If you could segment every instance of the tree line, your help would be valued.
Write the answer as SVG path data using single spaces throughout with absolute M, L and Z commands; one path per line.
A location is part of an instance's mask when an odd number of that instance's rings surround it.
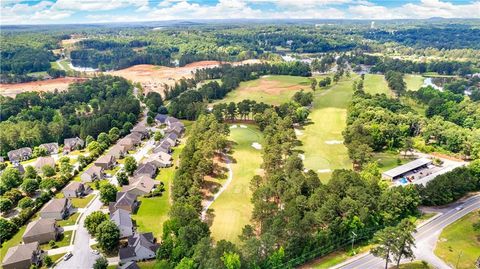
M 64 143 L 62 139 L 77 136 L 84 138 L 89 136 L 97 137 L 100 133 L 109 131 L 112 127 L 116 127 L 124 132 L 128 132 L 136 121 L 140 112 L 140 102 L 132 95 L 132 85 L 126 80 L 120 77 L 100 76 L 81 83 L 75 83 L 69 86 L 69 90 L 65 92 L 41 93 L 33 92 L 21 93 L 14 98 L 6 97 L 0 97 L 0 103 L 2 107 L 2 116 L 0 124 L 1 129 L 0 140 L 1 155 L 5 156 L 8 151 L 22 147 L 33 147 L 43 143 L 54 142 Z

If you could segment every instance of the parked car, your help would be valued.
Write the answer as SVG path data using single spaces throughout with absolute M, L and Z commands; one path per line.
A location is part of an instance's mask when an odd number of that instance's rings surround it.
M 67 252 L 64 256 L 63 260 L 66 261 L 72 257 L 73 255 L 73 253 L 71 252 Z

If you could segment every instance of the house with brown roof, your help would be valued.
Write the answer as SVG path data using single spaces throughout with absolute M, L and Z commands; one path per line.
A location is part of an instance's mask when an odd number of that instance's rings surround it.
M 146 175 L 152 178 L 154 177 L 157 171 L 157 167 L 154 165 L 150 163 L 143 163 L 138 166 L 138 167 L 134 172 L 134 176 Z
M 28 243 L 37 242 L 40 244 L 46 243 L 52 240 L 56 241 L 61 233 L 60 229 L 57 225 L 55 219 L 44 219 L 42 218 L 37 220 L 33 221 L 28 224 L 24 233 L 22 237 L 24 243 Z
M 177 118 L 169 116 L 168 116 L 166 120 L 165 119 L 165 124 L 166 122 L 167 126 L 171 127 L 173 125 L 180 122 Z
M 108 170 L 114 167 L 116 163 L 116 160 L 114 156 L 110 155 L 106 154 L 108 155 L 104 155 L 97 159 L 94 164 L 96 166 L 101 167 L 106 170 Z
M 65 198 L 75 198 L 83 196 L 85 192 L 85 187 L 83 183 L 76 181 L 72 181 L 64 188 L 63 188 L 62 192 Z
M 171 147 L 172 147 L 170 143 L 162 139 L 158 144 L 153 150 L 154 153 L 162 152 L 169 153 L 171 152 Z
M 38 147 L 43 148 L 48 152 L 49 155 L 56 154 L 58 153 L 59 147 L 58 143 L 54 142 L 52 143 L 46 143 L 42 144 Z
M 27 160 L 31 158 L 33 153 L 31 148 L 27 147 L 24 147 L 19 149 L 13 150 L 8 152 L 7 155 L 11 163 L 12 162 L 19 162 Z
M 123 209 L 131 213 L 136 211 L 136 210 L 138 206 L 137 195 L 133 194 L 134 193 L 122 192 L 117 192 L 116 198 L 116 202 L 110 202 L 109 205 L 109 209 L 110 213 L 114 212 L 118 209 Z
M 124 137 L 130 138 L 134 141 L 135 145 L 139 145 L 141 142 L 143 138 L 142 134 L 137 132 L 134 132 Z
M 127 247 L 121 248 L 119 250 L 119 254 L 120 262 L 124 263 L 132 261 L 140 261 L 145 260 L 154 259 L 159 245 L 154 238 L 152 233 L 136 233 L 129 237 L 128 238 L 128 243 Z
M 44 166 L 49 166 L 53 168 L 55 168 L 55 161 L 53 157 L 49 156 L 44 156 L 46 157 L 38 157 L 36 162 L 35 165 L 35 169 L 40 172 Z
M 116 159 L 120 159 L 124 157 L 126 154 L 127 153 L 126 146 L 122 145 L 116 144 L 108 151 L 107 155 L 111 155 L 115 157 Z
M 84 182 L 91 182 L 95 180 L 100 180 L 104 178 L 105 177 L 104 170 L 103 168 L 95 165 L 91 165 L 85 172 L 84 171 L 80 177 L 83 183 Z
M 159 185 L 159 182 L 154 180 L 147 175 L 143 174 L 144 175 L 137 176 L 133 178 L 129 181 L 129 185 L 123 186 L 122 191 L 128 193 L 133 194 L 137 196 L 142 196 L 148 194 L 158 185 Z
M 64 198 L 59 198 L 55 199 L 51 199 L 40 211 L 40 218 L 61 220 L 70 215 L 70 213 L 72 209 L 72 205 L 70 199 Z
M 85 143 L 83 140 L 78 137 L 74 137 L 76 138 L 72 138 L 64 139 L 64 146 L 63 150 L 64 152 L 68 152 L 76 150 L 78 150 L 84 147 Z
M 41 262 L 41 251 L 39 248 L 39 242 L 33 242 L 26 244 L 22 244 L 9 248 L 3 259 L 2 264 L 3 269 L 29 269 L 33 265 L 39 265 Z

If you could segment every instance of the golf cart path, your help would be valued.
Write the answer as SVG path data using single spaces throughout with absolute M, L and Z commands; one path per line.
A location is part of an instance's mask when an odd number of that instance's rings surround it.
M 229 157 L 225 154 L 223 154 L 225 158 L 226 162 L 226 166 L 228 170 L 228 177 L 226 182 L 222 186 L 217 193 L 216 192 L 212 198 L 208 200 L 201 213 L 201 219 L 205 221 L 206 214 L 209 208 L 213 203 L 226 189 L 230 184 L 233 178 L 233 171 L 231 167 L 231 162 Z

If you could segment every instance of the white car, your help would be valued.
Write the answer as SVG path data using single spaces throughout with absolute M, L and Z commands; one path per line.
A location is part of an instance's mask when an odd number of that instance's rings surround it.
M 73 256 L 72 252 L 67 252 L 63 258 L 64 261 L 66 261 L 72 257 Z
M 461 211 L 459 210 L 463 209 L 463 206 L 459 206 L 454 209 L 457 211 Z
M 99 255 L 100 254 L 98 250 L 94 250 L 91 252 L 95 255 Z

